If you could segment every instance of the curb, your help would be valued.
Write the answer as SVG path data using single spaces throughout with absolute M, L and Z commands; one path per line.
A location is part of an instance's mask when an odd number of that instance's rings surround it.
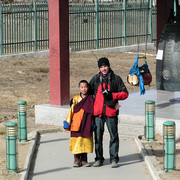
M 31 162 L 31 160 L 35 151 L 35 149 L 38 139 L 40 135 L 41 134 L 50 133 L 61 132 L 65 132 L 61 129 L 63 128 L 55 128 L 53 129 L 45 129 L 39 130 L 35 132 L 29 133 L 28 136 L 29 138 L 27 139 L 31 139 L 32 143 L 27 156 L 26 159 L 23 171 L 24 172 L 20 173 L 21 175 L 21 176 L 20 180 L 27 180 L 30 168 Z M 161 180 L 161 179 L 158 174 L 147 153 L 139 139 L 137 137 L 129 135 L 120 135 L 120 137 L 131 138 L 133 138 L 145 162 L 146 163 L 151 175 L 154 180 Z M 103 134 L 107 134 L 109 133 L 105 133 Z
M 122 52 L 137 51 L 138 47 L 138 45 L 136 44 L 133 45 L 125 46 L 111 47 L 98 49 L 84 50 L 76 51 L 75 53 L 79 54 L 83 53 L 102 52 Z M 45 56 L 49 56 L 49 50 L 41 50 L 43 51 L 29 52 L 25 52 L 16 54 L 4 55 L 0 55 L 0 61 L 2 60 L 6 60 L 10 58 L 25 58 L 34 57 Z M 155 48 L 154 43 L 147 43 L 147 46 L 148 50 L 154 50 Z M 145 49 L 145 44 L 139 44 L 140 51 Z M 69 48 L 69 53 L 71 53 L 71 48 Z M 148 55 L 147 53 L 146 55 Z
M 138 49 L 138 44 L 134 44 L 134 45 L 125 46 L 111 47 L 106 48 L 94 49 L 86 50 L 78 51 L 75 53 L 79 54 L 86 53 L 91 53 L 95 52 L 100 53 L 115 52 L 121 53 L 126 52 L 133 51 L 137 51 Z M 154 50 L 155 48 L 154 43 L 147 43 L 147 49 L 150 50 Z M 146 44 L 139 44 L 140 51 L 141 50 L 145 50 L 146 46 Z
M 136 143 L 141 154 L 143 158 L 147 165 L 151 175 L 152 176 L 154 180 L 161 180 L 161 179 L 158 174 L 148 155 L 142 144 L 138 138 L 134 136 L 135 143 Z
M 20 180 L 27 180 L 30 168 L 32 158 L 35 151 L 36 146 L 38 139 L 40 135 L 40 134 L 49 133 L 61 132 L 63 130 L 60 128 L 56 128 L 52 129 L 44 129 L 29 133 L 28 135 L 28 139 L 32 139 L 29 141 L 31 141 L 31 145 L 29 149 L 28 154 L 27 153 L 25 164 L 23 170 L 20 174 L 21 174 L 21 176 Z
M 28 156 L 27 154 L 26 159 L 23 171 L 21 174 L 22 174 L 20 180 L 26 180 L 28 176 L 29 171 L 31 162 L 31 160 L 33 156 L 37 142 L 39 135 L 38 131 L 34 132 L 30 133 L 32 134 L 28 134 L 29 137 L 30 135 L 32 140 L 30 148 L 28 152 Z
M 26 52 L 17 54 L 4 55 L 0 55 L 0 61 L 3 60 L 7 60 L 11 58 L 24 58 L 35 57 L 44 56 L 48 56 L 49 54 L 49 50 L 43 50 L 45 51 L 30 52 L 24 53 Z

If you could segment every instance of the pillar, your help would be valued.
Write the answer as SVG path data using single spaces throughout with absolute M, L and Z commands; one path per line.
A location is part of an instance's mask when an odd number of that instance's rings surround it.
M 49 0 L 49 56 L 50 78 L 50 105 L 55 105 L 59 106 L 69 104 L 69 90 L 70 92 L 69 83 L 69 5 L 68 0 Z

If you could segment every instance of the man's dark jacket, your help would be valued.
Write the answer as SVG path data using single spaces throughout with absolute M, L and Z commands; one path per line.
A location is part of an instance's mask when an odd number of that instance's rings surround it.
M 94 111 L 94 116 L 100 116 L 104 113 L 105 116 L 112 117 L 117 115 L 117 111 L 115 110 L 115 106 L 117 102 L 118 104 L 118 100 L 123 100 L 127 98 L 128 96 L 128 92 L 121 78 L 117 75 L 110 69 L 109 72 L 108 76 L 106 77 L 107 81 L 104 81 L 103 79 L 102 73 L 97 74 L 91 79 L 89 83 L 91 87 L 91 91 L 94 96 L 95 96 Z M 107 88 L 108 93 L 111 94 L 111 98 L 106 98 L 103 93 Z

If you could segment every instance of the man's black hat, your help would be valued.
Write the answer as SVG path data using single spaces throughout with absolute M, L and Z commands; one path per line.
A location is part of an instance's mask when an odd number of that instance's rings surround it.
M 98 62 L 98 66 L 99 68 L 104 65 L 111 67 L 110 66 L 109 60 L 105 57 L 103 57 L 99 59 Z

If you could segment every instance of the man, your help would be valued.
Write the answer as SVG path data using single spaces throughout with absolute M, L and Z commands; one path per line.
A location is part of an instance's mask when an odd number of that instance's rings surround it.
M 119 155 L 118 157 L 119 148 L 118 125 L 118 120 L 117 116 L 119 111 L 118 100 L 123 100 L 127 98 L 128 96 L 128 92 L 121 78 L 118 76 L 111 70 L 109 61 L 107 58 L 103 57 L 98 60 L 98 66 L 100 70 L 100 72 L 94 76 L 91 80 L 89 84 L 90 84 L 92 91 L 95 97 L 94 109 L 95 123 L 96 127 L 95 134 L 95 151 L 96 155 L 95 162 L 93 166 L 95 167 L 102 166 L 104 161 L 103 153 L 103 149 L 102 145 L 104 129 L 104 123 L 106 122 L 107 127 L 110 135 L 110 141 L 109 148 L 111 167 L 114 168 L 118 167 Z

